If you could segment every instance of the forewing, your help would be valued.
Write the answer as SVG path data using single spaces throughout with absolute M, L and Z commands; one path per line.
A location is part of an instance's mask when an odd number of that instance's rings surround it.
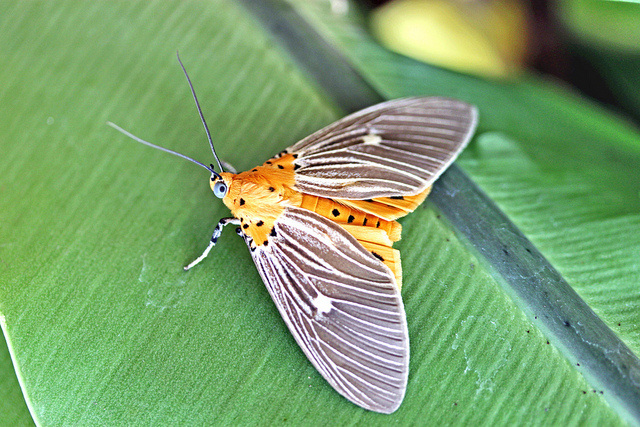
M 475 107 L 459 100 L 437 97 L 402 99 L 381 103 L 346 117 L 320 130 L 290 147 L 287 152 L 297 154 L 295 181 L 296 188 L 305 193 L 335 199 L 361 200 L 379 197 L 393 197 L 419 194 L 431 185 L 456 157 L 468 142 L 476 127 L 477 111 Z
M 409 343 L 404 309 L 399 290 L 390 270 L 370 253 L 340 226 L 315 213 L 298 208 L 287 208 L 275 223 L 274 230 L 266 246 L 258 246 L 251 254 L 267 288 L 291 332 L 308 358 L 327 381 L 341 394 L 356 404 L 370 410 L 386 413 L 395 411 L 404 397 L 408 373 Z

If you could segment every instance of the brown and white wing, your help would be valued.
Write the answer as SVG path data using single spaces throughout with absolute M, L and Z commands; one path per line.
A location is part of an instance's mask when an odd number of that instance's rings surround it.
M 408 375 L 409 345 L 405 314 L 401 296 L 392 272 L 369 252 L 352 236 L 337 224 L 315 213 L 299 208 L 287 208 L 277 220 L 267 245 L 255 247 L 252 256 L 261 276 L 289 329 L 308 358 L 327 381 L 342 395 L 357 405 L 376 412 L 390 413 L 396 410 L 404 397 Z
M 336 199 L 361 200 L 379 197 L 393 197 L 415 195 L 427 189 L 454 160 L 471 138 L 477 124 L 477 111 L 474 106 L 458 100 L 439 97 L 424 97 L 399 99 L 378 104 L 348 116 L 320 130 L 295 144 L 286 151 L 298 155 L 294 163 L 296 168 L 295 181 L 296 188 L 302 192 L 318 196 Z

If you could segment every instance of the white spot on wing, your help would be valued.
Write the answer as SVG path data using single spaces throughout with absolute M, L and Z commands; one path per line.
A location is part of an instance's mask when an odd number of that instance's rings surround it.
M 317 308 L 319 314 L 328 314 L 333 308 L 332 304 L 332 300 L 328 297 L 318 292 L 318 295 L 313 301 L 314 306 Z
M 363 143 L 373 145 L 378 144 L 382 141 L 382 137 L 378 135 L 372 134 L 368 134 L 364 136 L 363 137 Z

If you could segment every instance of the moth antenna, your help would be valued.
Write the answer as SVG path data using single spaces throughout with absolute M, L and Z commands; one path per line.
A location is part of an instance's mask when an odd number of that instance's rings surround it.
M 203 125 L 205 129 L 211 150 L 221 172 L 225 172 L 221 162 L 218 157 L 214 148 L 210 132 L 204 117 L 196 95 L 194 88 L 186 70 L 179 56 L 179 52 L 176 52 L 178 61 L 185 75 L 189 85 L 200 117 Z
M 108 125 L 127 136 L 136 141 L 140 143 L 148 146 L 174 155 L 182 158 L 198 165 L 206 169 L 214 175 L 219 176 L 219 174 L 211 167 L 207 166 L 202 163 L 187 156 L 172 150 L 153 144 L 142 139 L 134 135 L 115 124 L 107 120 L 107 125 Z

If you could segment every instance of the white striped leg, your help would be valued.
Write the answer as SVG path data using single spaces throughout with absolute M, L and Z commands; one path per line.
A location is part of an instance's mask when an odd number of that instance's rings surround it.
M 215 228 L 213 233 L 209 244 L 202 254 L 192 262 L 184 268 L 186 271 L 190 269 L 202 261 L 208 255 L 211 250 L 215 245 L 217 241 L 220 236 L 225 225 L 230 224 L 240 225 L 240 221 L 236 218 L 230 217 L 221 219 Z
M 241 227 L 237 227 L 236 229 L 236 233 L 241 237 L 242 237 L 245 242 L 251 250 L 252 252 L 255 250 L 255 246 L 252 246 L 253 239 L 242 231 Z

